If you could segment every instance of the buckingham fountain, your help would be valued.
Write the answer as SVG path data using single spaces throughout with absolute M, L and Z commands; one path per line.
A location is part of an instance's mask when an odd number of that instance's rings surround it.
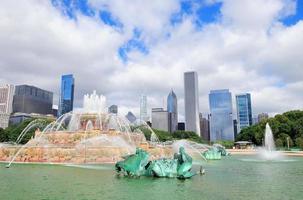
M 149 154 L 149 159 L 152 160 L 163 158 L 172 158 L 179 150 L 182 146 L 195 160 L 212 159 L 220 159 L 218 153 L 221 156 L 220 148 L 183 140 L 175 141 L 169 144 L 160 143 L 157 136 L 149 126 L 144 122 L 139 122 L 131 123 L 124 117 L 114 114 L 108 113 L 106 107 L 106 98 L 101 95 L 97 95 L 95 90 L 92 94 L 85 95 L 83 101 L 83 108 L 77 109 L 61 116 L 55 121 L 50 123 L 43 129 L 36 129 L 34 136 L 25 144 L 21 146 L 20 142 L 23 138 L 32 128 L 39 127 L 40 120 L 33 120 L 20 134 L 17 140 L 14 144 L 0 145 L 0 161 L 8 163 L 7 167 L 16 162 L 27 163 L 71 164 L 88 164 L 115 163 L 122 160 L 128 155 L 135 155 L 137 147 Z M 147 141 L 142 131 L 142 127 L 151 131 L 151 141 Z
M 28 127 L 34 127 L 40 120 L 34 120 L 20 135 L 14 145 L 5 145 L 0 146 L 0 160 L 9 163 L 8 166 L 15 162 L 59 163 L 73 164 L 94 163 L 111 163 L 120 160 L 121 156 L 133 153 L 137 147 L 147 150 L 154 156 L 162 154 L 165 155 L 170 153 L 166 147 L 154 149 L 147 141 L 143 133 L 138 129 L 132 129 L 130 124 L 126 119 L 115 114 L 106 113 L 106 99 L 103 95 L 98 96 L 95 91 L 90 95 L 84 95 L 83 108 L 72 111 L 63 115 L 55 121 L 49 124 L 42 130 L 37 129 L 33 138 L 28 141 L 25 145 L 18 144 L 31 128 Z

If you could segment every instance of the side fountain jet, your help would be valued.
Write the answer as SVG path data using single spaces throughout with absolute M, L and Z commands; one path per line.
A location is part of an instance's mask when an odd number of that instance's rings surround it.
M 117 162 L 115 166 L 118 173 L 122 173 L 126 176 L 135 177 L 145 176 L 152 177 L 163 177 L 185 179 L 190 178 L 196 174 L 191 172 L 192 164 L 192 159 L 185 151 L 183 147 L 179 147 L 179 153 L 175 154 L 173 159 L 162 158 L 157 160 L 149 161 L 149 154 L 145 151 L 139 148 L 136 149 L 136 153 L 125 157 L 123 161 Z

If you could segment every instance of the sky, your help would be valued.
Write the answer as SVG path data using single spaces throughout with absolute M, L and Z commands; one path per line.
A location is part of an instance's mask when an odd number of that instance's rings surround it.
M 122 115 L 130 111 L 138 115 L 140 94 L 147 93 L 149 112 L 152 107 L 165 107 L 168 93 L 172 88 L 178 97 L 179 119 L 184 120 L 184 99 L 183 72 L 188 71 L 197 71 L 199 78 L 199 97 L 200 111 L 204 114 L 209 113 L 208 94 L 211 89 L 230 89 L 232 95 L 249 92 L 252 96 L 252 108 L 254 114 L 266 112 L 272 115 L 295 109 L 303 109 L 303 0 L 152 0 L 2 0 L 0 9 L 0 84 L 30 84 L 54 92 L 54 104 L 58 104 L 61 75 L 73 73 L 75 80 L 75 107 L 82 107 L 83 94 L 90 93 L 94 90 L 106 96 L 108 105 L 117 104 Z

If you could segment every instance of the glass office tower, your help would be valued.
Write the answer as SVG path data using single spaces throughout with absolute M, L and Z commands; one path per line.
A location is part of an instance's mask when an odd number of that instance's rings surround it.
M 210 115 L 210 141 L 226 140 L 230 140 L 233 141 L 234 139 L 233 119 L 232 116 L 232 98 L 231 94 L 228 89 L 223 89 L 225 90 L 214 90 L 210 91 L 209 97 Z
M 251 95 L 248 93 L 244 93 L 246 94 L 240 94 L 236 95 L 237 116 L 238 122 L 237 127 L 238 133 L 244 128 L 249 126 L 252 125 L 252 116 L 251 99 Z
M 72 74 L 67 74 L 69 75 L 63 75 L 61 78 L 61 88 L 60 99 L 59 108 L 58 117 L 73 110 L 74 92 L 74 79 Z

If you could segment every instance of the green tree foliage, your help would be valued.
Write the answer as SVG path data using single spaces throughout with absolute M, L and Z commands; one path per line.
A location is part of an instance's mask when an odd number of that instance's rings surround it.
M 155 129 L 153 129 L 154 133 L 156 134 L 160 141 L 165 142 L 165 141 L 169 141 L 173 139 L 172 134 L 166 131 L 159 130 Z
M 140 125 L 136 126 L 132 125 L 130 127 L 131 131 L 133 131 L 133 132 L 137 130 L 141 131 L 145 136 L 145 137 L 149 142 L 152 133 L 149 128 L 144 125 Z
M 228 149 L 229 149 L 233 148 L 234 144 L 234 142 L 232 141 L 223 140 L 221 141 L 216 141 L 215 143 L 221 144 L 223 146 Z
M 189 131 L 177 131 L 173 133 L 170 133 L 166 131 L 154 129 L 152 129 L 153 131 L 157 136 L 161 142 L 176 140 L 183 139 L 187 139 L 196 142 L 201 143 L 205 143 L 195 132 Z M 146 139 L 150 141 L 150 138 L 152 133 L 150 129 L 144 126 L 132 126 L 131 129 L 133 131 L 138 128 L 139 129 L 143 132 L 146 138 Z
M 302 149 L 303 149 L 303 137 L 299 137 L 295 139 L 295 142 L 296 146 Z
M 0 128 L 0 142 L 3 142 L 8 141 L 8 136 L 3 128 Z
M 278 147 L 283 147 L 284 146 L 283 143 L 282 139 L 278 138 L 277 140 L 276 138 L 275 145 Z
M 150 140 L 152 132 L 151 132 L 149 128 L 143 127 L 140 128 L 140 129 L 143 133 L 144 134 L 146 139 L 149 140 Z
M 201 143 L 205 143 L 204 142 L 195 132 L 191 131 L 175 131 L 172 135 L 174 139 L 187 139 L 191 140 L 195 142 Z
M 0 142 L 15 142 L 23 130 L 27 127 L 29 123 L 36 119 L 37 118 L 31 118 L 33 119 L 29 119 L 25 120 L 19 124 L 17 125 L 11 125 L 8 127 L 3 131 L 0 130 Z M 31 137 L 33 137 L 34 134 L 37 128 L 40 128 L 41 130 L 49 124 L 53 120 L 47 119 L 41 119 L 39 126 L 33 128 L 29 130 L 25 136 L 23 138 L 20 143 L 23 144 L 27 143 Z
M 252 142 L 257 145 L 262 145 L 263 140 L 264 136 L 266 123 L 267 123 L 271 126 L 274 137 L 276 140 L 275 142 L 277 146 L 282 147 L 287 147 L 287 140 L 289 140 L 290 147 L 295 146 L 299 146 L 301 139 L 299 139 L 297 144 L 297 138 L 303 138 L 303 111 L 297 110 L 293 110 L 295 111 L 290 111 L 285 113 L 276 115 L 274 118 L 270 118 L 266 120 L 264 120 L 257 124 L 243 129 L 241 131 L 238 135 L 236 139 L 238 141 L 243 140 Z

